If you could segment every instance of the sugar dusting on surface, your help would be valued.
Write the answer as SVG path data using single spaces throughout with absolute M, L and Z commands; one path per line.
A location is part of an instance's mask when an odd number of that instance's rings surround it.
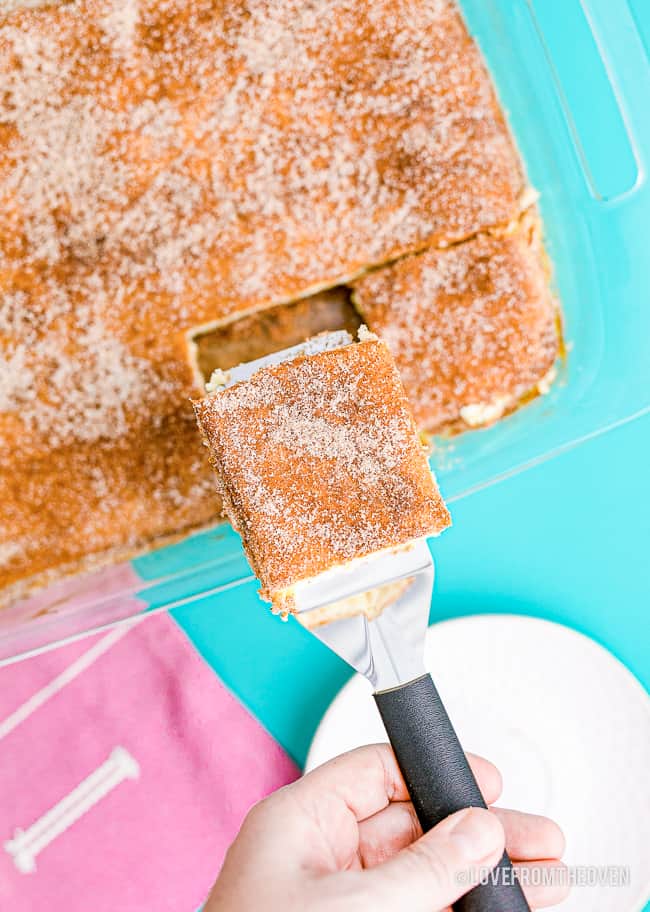
M 59 326 L 56 318 L 64 316 L 52 305 L 38 329 L 29 321 L 29 314 L 15 307 L 15 299 L 8 298 L 0 303 L 0 322 L 23 323 L 20 334 L 5 356 L 0 381 L 0 411 L 19 411 L 21 418 L 30 429 L 47 436 L 49 446 L 56 446 L 74 439 L 78 441 L 122 437 L 128 429 L 128 410 L 141 410 L 156 397 L 156 376 L 148 360 L 134 356 L 120 340 L 110 333 L 89 307 L 77 307 L 74 315 L 75 325 L 72 331 L 69 322 L 63 319 Z M 37 372 L 44 374 L 45 386 L 42 392 L 37 388 Z
M 21 554 L 22 550 L 22 546 L 20 542 L 12 542 L 0 543 L 0 567 L 4 566 Z
M 340 563 L 429 534 L 438 534 L 448 523 L 448 516 L 433 481 L 394 367 L 384 344 L 371 341 L 297 360 L 257 372 L 251 378 L 197 404 L 197 414 L 226 497 L 225 502 L 232 523 L 241 531 L 251 562 L 268 592 Z
M 355 285 L 355 300 L 364 319 L 382 336 L 394 355 L 419 424 L 433 432 L 460 418 L 472 427 L 490 423 L 545 378 L 558 353 L 556 311 L 534 241 L 529 238 L 530 225 L 524 222 L 515 232 L 502 237 L 480 236 L 463 244 L 402 259 L 397 263 L 361 278 Z
M 316 282 L 329 282 L 445 233 L 465 235 L 509 216 L 520 181 L 518 165 L 479 59 L 447 2 L 372 4 L 366 9 L 346 0 L 231 3 L 218 16 L 204 0 L 160 2 L 88 1 L 6 16 L 0 23 L 0 94 L 8 165 L 0 169 L 1 235 L 13 238 L 3 259 L 22 276 L 37 270 L 46 280 L 27 282 L 25 308 L 73 313 L 57 343 L 48 329 L 48 355 L 66 358 L 66 340 L 80 332 L 95 341 L 134 312 L 149 326 L 164 312 L 165 325 L 182 331 L 207 317 L 301 292 Z M 150 377 L 143 361 L 133 360 L 128 348 L 144 346 L 127 334 L 126 344 L 113 345 L 103 373 L 124 374 L 108 384 L 115 406 L 98 415 L 86 391 L 67 385 L 70 416 L 54 428 L 67 404 L 63 376 L 54 411 L 38 385 L 51 388 L 50 362 L 25 339 L 9 337 L 5 371 L 13 375 L 3 402 L 43 435 L 68 438 L 114 435 L 116 413 L 137 402 Z M 80 364 L 93 359 L 93 349 L 80 339 Z M 28 406 L 20 393 L 27 381 L 36 390 Z M 134 379 L 139 364 L 143 373 L 139 391 Z
M 58 563 L 63 539 L 69 560 L 116 542 L 159 534 L 214 515 L 204 464 L 194 467 L 195 434 L 184 421 L 193 387 L 184 334 L 194 327 L 330 285 L 410 250 L 461 238 L 513 217 L 522 184 L 520 167 L 480 59 L 448 0 L 379 0 L 363 6 L 349 0 L 254 0 L 222 4 L 218 16 L 209 0 L 71 0 L 59 3 L 5 2 L 0 9 L 0 460 L 0 491 L 7 507 L 4 535 L 30 534 L 25 567 Z M 175 427 L 177 452 L 161 451 L 167 425 Z M 138 492 L 137 478 L 146 475 L 147 484 Z

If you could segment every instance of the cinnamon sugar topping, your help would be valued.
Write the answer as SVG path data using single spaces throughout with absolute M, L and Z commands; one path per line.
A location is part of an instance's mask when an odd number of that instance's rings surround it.
M 449 524 L 449 517 L 432 478 L 395 368 L 386 346 L 377 341 L 367 341 L 286 362 L 272 368 L 260 369 L 250 379 L 194 404 L 217 473 L 229 517 L 242 536 L 250 560 L 268 594 L 335 565 L 441 531 Z
M 537 387 L 552 367 L 558 353 L 557 312 L 540 261 L 537 229 L 528 216 L 516 230 L 502 237 L 484 235 L 446 250 L 432 250 L 413 256 L 361 278 L 355 283 L 354 300 L 363 317 L 388 345 L 395 358 L 419 426 L 436 432 L 461 420 L 471 427 L 489 424 L 514 407 L 520 397 Z
M 0 573 L 0 585 L 77 564 L 91 554 L 141 543 L 214 518 L 220 504 L 209 491 L 209 469 L 200 461 L 188 398 L 197 392 L 187 334 L 335 285 L 408 253 L 461 240 L 517 218 L 524 184 L 521 168 L 484 66 L 454 5 L 446 0 L 375 0 L 365 5 L 347 0 L 70 0 L 37 3 L 8 1 L 0 12 L 0 492 L 4 509 L 0 546 L 17 539 L 25 544 Z M 277 426 L 279 448 L 287 427 Z

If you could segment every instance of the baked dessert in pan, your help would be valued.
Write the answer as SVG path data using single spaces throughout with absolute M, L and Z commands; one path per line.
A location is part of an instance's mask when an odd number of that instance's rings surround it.
M 407 256 L 414 271 L 441 251 L 461 251 L 471 272 L 474 253 L 483 261 L 486 238 L 507 237 L 531 205 L 523 171 L 485 67 L 455 5 L 447 0 L 378 0 L 362 5 L 346 0 L 167 0 L 71 0 L 5 8 L 0 19 L 0 602 L 16 599 L 52 578 L 125 556 L 213 521 L 220 513 L 189 401 L 201 394 L 204 376 L 223 357 L 247 360 L 266 347 L 285 348 L 312 320 L 317 332 L 358 320 L 348 296 L 352 287 L 370 327 L 391 338 L 384 293 L 374 278 Z M 453 424 L 465 400 L 425 391 L 434 369 L 429 361 L 422 383 L 405 377 L 416 411 Z M 529 378 L 531 388 L 546 374 L 552 345 L 550 328 L 543 357 L 531 357 L 513 380 L 493 381 L 514 397 Z M 541 294 L 545 272 L 535 248 L 516 254 L 527 285 L 518 295 Z M 339 305 L 310 303 L 308 296 L 334 288 Z M 532 330 L 539 340 L 542 305 L 532 305 L 539 317 Z M 519 303 L 500 327 L 517 323 Z M 430 314 L 453 305 L 432 300 Z M 546 298 L 548 326 L 554 326 L 553 306 Z M 399 279 L 413 293 L 419 278 Z M 395 357 L 406 367 L 408 355 L 395 349 Z M 337 326 L 322 325 L 327 309 Z M 426 335 L 426 315 L 417 331 Z

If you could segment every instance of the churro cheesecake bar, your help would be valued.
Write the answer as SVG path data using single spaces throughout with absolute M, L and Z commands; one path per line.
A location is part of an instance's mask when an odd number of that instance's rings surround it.
M 557 307 L 549 289 L 539 237 L 539 224 L 534 214 L 527 214 L 516 226 L 500 234 L 483 234 L 462 244 L 443 249 L 431 249 L 365 275 L 354 284 L 353 301 L 368 326 L 385 340 L 394 356 L 419 426 L 431 432 L 489 425 L 519 405 L 523 398 L 545 392 L 551 381 L 560 342 Z
M 331 334 L 334 346 L 312 354 L 301 349 L 293 359 L 255 371 L 248 379 L 223 388 L 194 403 L 199 426 L 213 466 L 226 513 L 241 537 L 249 560 L 262 585 L 261 595 L 283 613 L 291 609 L 293 586 L 337 566 L 441 532 L 451 521 L 431 472 L 394 360 L 385 344 L 361 331 L 358 343 L 346 333 Z

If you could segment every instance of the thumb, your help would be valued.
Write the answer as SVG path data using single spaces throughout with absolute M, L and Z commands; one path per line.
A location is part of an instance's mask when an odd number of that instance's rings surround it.
M 427 912 L 446 908 L 471 888 L 477 875 L 477 868 L 494 868 L 503 854 L 505 839 L 503 828 L 497 817 L 485 809 L 471 808 L 455 813 L 384 863 L 364 873 L 366 889 L 371 895 L 374 910 L 408 909 L 412 912 Z

